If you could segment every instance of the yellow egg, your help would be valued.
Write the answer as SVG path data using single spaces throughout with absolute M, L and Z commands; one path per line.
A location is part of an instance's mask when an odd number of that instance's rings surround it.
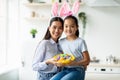
M 75 59 L 74 55 L 70 54 L 59 54 L 53 57 L 54 58 L 58 61 L 57 62 L 65 64 L 71 63 L 70 62 L 75 60 Z

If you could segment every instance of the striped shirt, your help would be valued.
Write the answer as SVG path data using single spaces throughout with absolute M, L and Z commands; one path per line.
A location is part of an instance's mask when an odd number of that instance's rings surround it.
M 57 71 L 57 67 L 51 64 L 48 64 L 48 66 L 45 62 L 45 60 L 49 59 L 56 55 L 56 54 L 60 53 L 59 48 L 58 50 L 58 45 L 54 40 L 50 39 L 51 40 L 42 40 L 37 47 L 33 60 L 33 65 L 32 63 L 33 70 L 40 72 L 47 73 L 55 73 Z

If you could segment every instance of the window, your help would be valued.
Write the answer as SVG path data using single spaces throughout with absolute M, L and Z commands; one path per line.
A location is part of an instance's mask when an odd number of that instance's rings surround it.
M 7 4 L 6 6 L 6 0 L 0 0 L 0 66 L 1 66 L 6 64 L 6 60 L 7 46 L 6 48 L 7 44 L 7 6 L 6 8 Z

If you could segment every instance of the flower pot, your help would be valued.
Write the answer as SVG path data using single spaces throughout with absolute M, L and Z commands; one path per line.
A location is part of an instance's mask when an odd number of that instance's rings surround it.
M 34 1 L 32 0 L 27 0 L 31 3 Z
M 35 34 L 34 35 L 33 33 L 32 38 L 35 38 Z

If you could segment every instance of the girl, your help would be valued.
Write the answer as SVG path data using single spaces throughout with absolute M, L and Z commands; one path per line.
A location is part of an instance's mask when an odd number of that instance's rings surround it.
M 78 22 L 77 18 L 73 16 L 69 15 L 71 16 L 67 16 L 64 20 L 64 33 L 66 34 L 66 38 L 61 39 L 59 43 L 62 50 L 64 54 L 73 54 L 75 57 L 76 58 L 75 61 L 71 62 L 72 63 L 65 65 L 67 64 L 62 64 L 58 63 L 55 65 L 59 66 L 64 67 L 63 70 L 51 78 L 50 80 L 84 80 L 85 72 L 85 66 L 87 66 L 89 64 L 90 60 L 89 54 L 87 48 L 85 41 L 81 38 L 79 37 Z
M 33 61 L 32 67 L 34 68 L 32 69 L 38 72 L 37 80 L 49 80 L 56 72 L 57 74 L 57 68 L 58 67 L 54 66 L 54 62 L 51 58 L 58 53 L 60 53 L 60 51 L 58 49 L 58 40 L 61 35 L 63 31 L 63 20 L 59 17 L 53 17 L 50 22 L 50 24 L 48 28 L 44 38 L 39 44 L 37 47 Z

